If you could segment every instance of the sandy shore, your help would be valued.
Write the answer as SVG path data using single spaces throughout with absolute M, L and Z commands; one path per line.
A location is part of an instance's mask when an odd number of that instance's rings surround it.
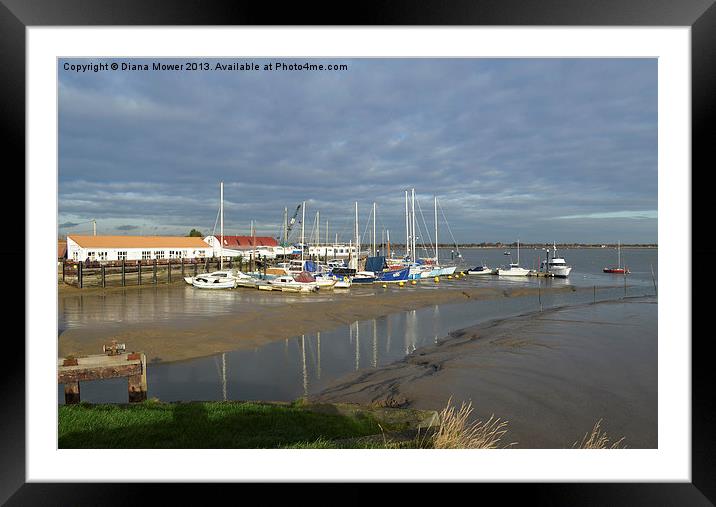
M 440 410 L 451 396 L 456 403 L 472 400 L 476 418 L 485 419 L 493 415 L 509 421 L 508 442 L 516 442 L 520 448 L 568 448 L 603 417 L 602 427 L 613 437 L 624 437 L 629 448 L 657 448 L 657 303 L 652 297 L 625 300 L 569 307 L 498 321 L 453 333 L 437 345 L 418 349 L 403 360 L 376 370 L 362 370 L 343 378 L 312 399 L 317 402 L 348 402 Z
M 306 333 L 328 330 L 357 321 L 385 316 L 392 313 L 416 309 L 432 305 L 479 300 L 526 296 L 537 296 L 537 288 L 531 288 L 459 287 L 455 288 L 436 288 L 429 290 L 397 290 L 362 292 L 357 291 L 327 298 L 272 298 L 271 304 L 250 304 L 241 306 L 241 311 L 236 313 L 171 321 L 133 323 L 129 322 L 103 322 L 102 315 L 97 315 L 99 324 L 63 330 L 58 337 L 58 356 L 95 354 L 102 350 L 102 345 L 114 338 L 132 350 L 145 352 L 151 363 L 185 360 L 243 348 L 254 348 L 269 342 Z M 572 292 L 579 289 L 569 286 L 555 288 L 542 288 L 542 293 Z M 59 297 L 73 297 L 78 293 L 75 289 L 60 292 Z M 85 311 L 90 311 L 93 297 L 84 301 Z M 94 292 L 99 299 L 102 293 Z

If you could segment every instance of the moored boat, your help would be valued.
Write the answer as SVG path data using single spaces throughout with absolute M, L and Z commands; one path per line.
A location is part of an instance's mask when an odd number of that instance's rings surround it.
M 605 267 L 603 270 L 604 273 L 617 274 L 629 274 L 630 272 L 626 266 L 622 267 L 621 263 L 620 240 L 618 243 L 618 267 Z
M 573 268 L 567 265 L 565 259 L 557 254 L 556 241 L 553 245 L 553 250 L 554 254 L 552 259 L 547 259 L 542 262 L 542 267 L 544 271 L 555 277 L 567 278 Z
M 302 272 L 295 275 L 290 275 L 280 276 L 274 279 L 266 281 L 268 285 L 279 288 L 283 290 L 303 292 L 314 292 L 319 290 L 319 286 L 314 277 L 307 272 Z
M 485 265 L 481 265 L 483 266 L 478 266 L 468 269 L 466 273 L 469 275 L 490 275 L 497 274 L 497 270 L 494 270 Z

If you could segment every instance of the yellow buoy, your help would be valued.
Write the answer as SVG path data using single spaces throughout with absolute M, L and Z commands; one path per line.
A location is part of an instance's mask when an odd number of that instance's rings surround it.
M 452 279 L 453 278 L 452 275 L 448 275 L 448 279 Z
M 400 283 L 399 281 L 399 286 L 402 287 L 404 286 L 404 282 L 402 280 Z
M 384 288 L 387 288 L 387 284 L 382 284 L 383 289 Z
M 435 283 L 438 283 L 439 282 L 439 278 L 437 275 L 434 279 Z
M 414 280 L 412 280 L 411 283 L 412 285 L 416 285 L 417 282 Z

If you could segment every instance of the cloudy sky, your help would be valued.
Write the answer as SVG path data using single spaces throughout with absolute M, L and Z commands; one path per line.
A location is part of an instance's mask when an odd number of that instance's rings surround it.
M 279 235 L 285 206 L 290 214 L 305 199 L 307 236 L 319 211 L 323 238 L 327 219 L 331 238 L 351 238 L 354 201 L 359 201 L 360 229 L 365 231 L 373 201 L 377 203 L 378 238 L 386 228 L 394 242 L 405 241 L 404 190 L 416 188 L 418 224 L 433 231 L 433 195 L 440 201 L 441 241 L 450 242 L 450 230 L 458 242 L 617 242 L 657 242 L 657 61 L 653 59 L 398 59 L 310 60 L 314 64 L 346 64 L 347 70 L 329 71 L 263 70 L 263 65 L 277 60 L 189 60 L 209 64 L 206 71 L 121 70 L 121 63 L 149 64 L 156 62 L 186 65 L 186 60 L 72 60 L 59 60 L 59 234 L 91 232 L 89 220 L 96 217 L 99 234 L 186 234 L 194 227 L 208 235 L 215 225 L 219 203 L 219 181 L 224 180 L 225 234 L 248 234 L 251 220 L 255 220 L 258 235 Z M 251 63 L 261 65 L 259 71 L 215 70 L 216 64 Z M 70 66 L 116 62 L 120 69 L 78 72 Z M 286 64 L 307 62 L 283 59 Z

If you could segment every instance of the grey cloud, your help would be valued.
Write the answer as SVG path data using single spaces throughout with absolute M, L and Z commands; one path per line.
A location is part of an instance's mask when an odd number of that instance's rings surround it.
M 657 68 L 655 60 L 519 60 L 348 60 L 349 71 L 340 73 L 243 74 L 239 73 L 104 73 L 85 75 L 60 73 L 59 106 L 59 214 L 64 221 L 91 215 L 107 224 L 146 223 L 167 233 L 186 234 L 186 226 L 212 229 L 218 207 L 218 181 L 224 179 L 226 225 L 247 231 L 252 218 L 269 233 L 279 230 L 284 206 L 291 212 L 305 198 L 311 218 L 317 209 L 348 236 L 352 228 L 353 201 L 360 201 L 362 230 L 372 201 L 379 203 L 378 221 L 398 237 L 403 229 L 403 189 L 415 187 L 428 220 L 433 194 L 437 193 L 458 240 L 513 240 L 516 234 L 526 241 L 553 235 L 572 241 L 609 241 L 609 229 L 588 220 L 580 230 L 577 220 L 551 220 L 556 217 L 648 210 L 657 208 Z M 614 220 L 614 234 L 641 242 L 656 241 L 656 218 L 636 225 L 634 220 Z

